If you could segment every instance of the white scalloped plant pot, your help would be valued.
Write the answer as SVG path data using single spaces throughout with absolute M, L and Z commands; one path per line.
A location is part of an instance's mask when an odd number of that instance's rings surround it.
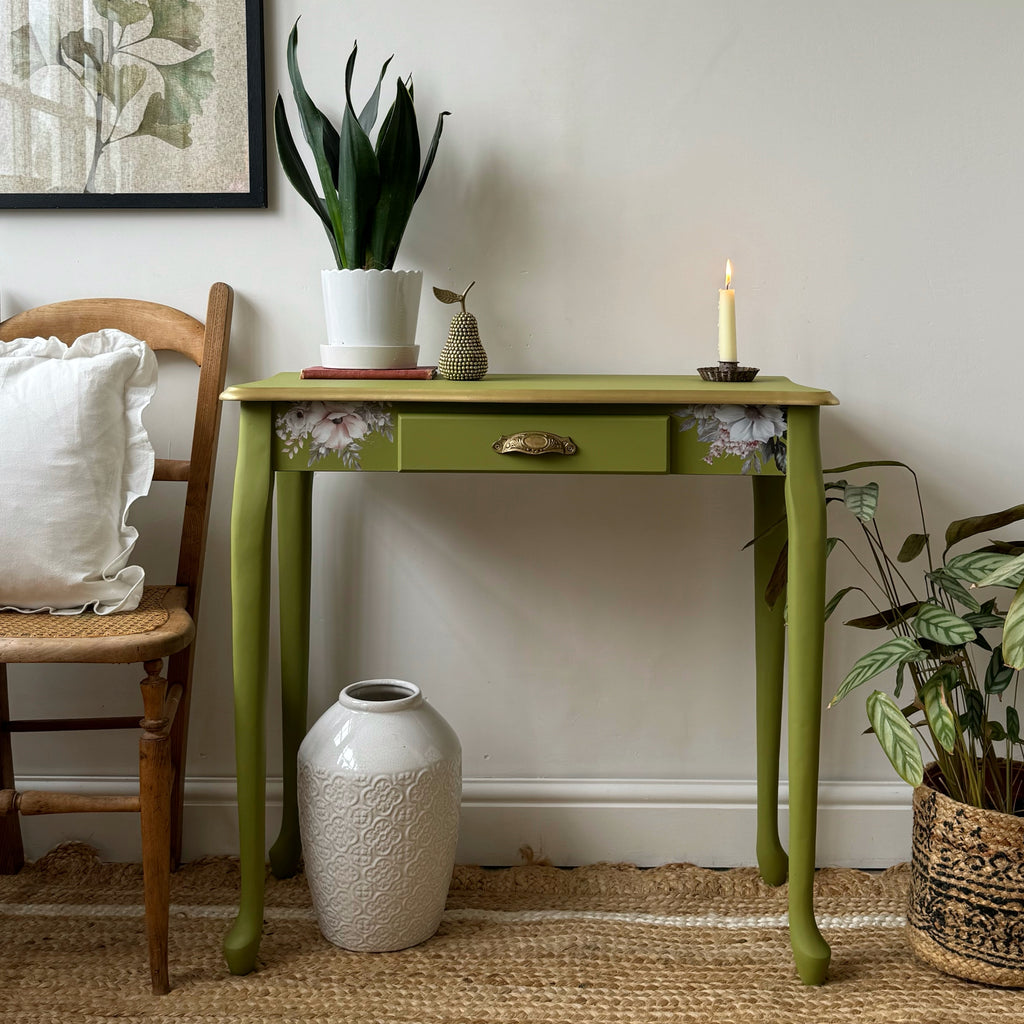
M 338 699 L 312 727 L 300 747 L 298 758 L 299 817 L 306 874 L 320 931 L 332 943 L 354 952 L 382 952 L 407 948 L 431 938 L 441 921 L 454 864 L 461 796 L 461 747 L 455 732 L 412 683 L 388 678 L 356 682 L 342 689 Z
M 328 343 L 320 348 L 323 365 L 345 368 L 407 368 L 417 365 L 419 350 L 415 340 L 423 273 L 419 271 L 323 269 L 321 275 Z

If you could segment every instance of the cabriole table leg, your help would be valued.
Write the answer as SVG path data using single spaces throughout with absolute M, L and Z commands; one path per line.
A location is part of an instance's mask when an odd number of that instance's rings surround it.
M 787 879 L 788 859 L 780 839 L 778 825 L 781 724 L 783 697 L 785 640 L 785 594 L 780 595 L 773 607 L 769 607 L 764 595 L 786 538 L 785 480 L 781 477 L 753 476 L 753 493 L 755 544 L 754 554 L 757 756 L 757 860 L 761 878 L 770 885 L 780 885 Z
M 788 567 L 788 617 L 789 621 L 788 720 L 790 824 L 789 913 L 791 942 L 799 975 L 805 984 L 820 984 L 825 980 L 831 951 L 817 928 L 813 906 L 821 705 L 824 619 L 826 516 L 818 432 L 819 414 L 818 407 L 788 407 L 788 461 L 786 495 L 789 530 Z
M 243 402 L 241 407 L 238 450 L 231 520 L 232 627 L 237 787 L 241 881 L 239 913 L 223 944 L 224 954 L 232 974 L 246 974 L 255 967 L 263 926 L 265 843 L 265 714 L 269 627 L 270 541 L 272 476 L 271 469 L 271 404 L 259 402 Z
M 297 751 L 305 735 L 308 692 L 311 558 L 311 520 L 313 472 L 282 472 L 277 474 L 277 524 L 282 706 L 283 794 L 283 811 L 280 833 L 269 851 L 272 873 L 279 878 L 289 877 L 296 872 L 301 854 L 297 798 Z

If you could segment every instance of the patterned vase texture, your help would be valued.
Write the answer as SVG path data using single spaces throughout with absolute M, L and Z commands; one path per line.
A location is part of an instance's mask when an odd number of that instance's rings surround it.
M 391 951 L 415 945 L 431 937 L 441 921 L 454 863 L 461 794 L 461 748 L 458 738 L 443 717 L 427 703 L 416 685 L 396 679 L 361 681 L 347 686 L 305 737 L 298 754 L 299 817 L 306 874 L 320 930 L 329 941 L 345 949 L 363 952 Z
M 459 312 L 453 317 L 447 339 L 438 361 L 438 373 L 449 380 L 481 380 L 489 370 L 487 356 L 481 342 L 476 317 L 467 312 Z
M 1007 987 L 1024 987 L 1024 817 L 971 807 L 931 788 L 927 783 L 915 789 L 911 880 L 907 930 L 910 946 L 920 958 L 947 973 L 976 982 Z

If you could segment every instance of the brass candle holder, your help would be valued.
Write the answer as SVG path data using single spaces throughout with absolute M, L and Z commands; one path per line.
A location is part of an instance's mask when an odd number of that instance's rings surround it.
M 718 365 L 713 367 L 698 367 L 699 376 L 706 381 L 721 382 L 748 382 L 753 381 L 759 372 L 759 368 L 739 366 L 736 361 L 719 361 Z

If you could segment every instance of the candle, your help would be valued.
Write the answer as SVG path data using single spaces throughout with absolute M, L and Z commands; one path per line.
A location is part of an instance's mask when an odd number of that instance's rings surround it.
M 736 329 L 735 324 L 735 293 L 731 286 L 732 269 L 731 261 L 727 260 L 726 267 L 725 288 L 719 290 L 719 319 L 718 323 L 719 335 L 719 361 L 737 363 Z

